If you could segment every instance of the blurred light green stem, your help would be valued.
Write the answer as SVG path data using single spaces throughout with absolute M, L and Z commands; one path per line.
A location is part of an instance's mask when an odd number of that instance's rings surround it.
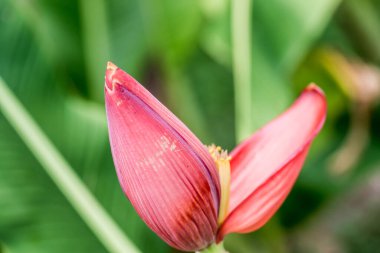
M 80 3 L 81 19 L 83 34 L 83 39 L 84 43 L 83 45 L 85 60 L 87 79 L 90 95 L 94 99 L 98 101 L 103 101 L 104 93 L 103 95 L 104 74 L 106 66 L 106 62 L 110 60 L 109 38 L 107 25 L 106 4 L 105 0 L 81 0 Z
M 253 0 L 232 0 L 231 5 L 232 13 L 231 18 L 232 44 L 233 66 L 235 97 L 236 133 L 237 141 L 240 141 L 248 136 L 253 129 L 251 117 L 252 117 L 251 108 L 252 110 L 252 96 L 251 85 L 252 79 L 251 75 L 252 67 L 251 56 L 252 58 L 251 45 L 251 17 Z
M 195 252 L 198 253 L 229 253 L 224 249 L 223 242 L 222 242 L 218 244 L 213 244 L 211 245 L 207 248 L 199 252 Z
M 68 200 L 94 233 L 104 245 L 109 252 L 120 253 L 138 253 L 140 252 L 129 240 L 91 193 L 88 189 L 48 138 L 9 89 L 0 76 L 0 109 L 33 154 Z

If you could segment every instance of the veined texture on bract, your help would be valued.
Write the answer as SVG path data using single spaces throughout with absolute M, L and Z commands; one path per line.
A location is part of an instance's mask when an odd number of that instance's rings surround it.
M 106 75 L 105 97 L 111 147 L 114 160 L 119 180 L 123 190 L 138 213 L 148 226 L 170 245 L 181 250 L 195 250 L 204 248 L 214 241 L 217 228 L 217 218 L 219 202 L 219 184 L 215 165 L 206 148 L 178 119 L 135 80 L 112 64 L 109 64 Z

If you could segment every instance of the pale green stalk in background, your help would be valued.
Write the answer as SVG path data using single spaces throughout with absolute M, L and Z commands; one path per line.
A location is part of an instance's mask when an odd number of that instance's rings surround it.
M 0 76 L 0 109 L 33 154 L 68 200 L 109 252 L 118 253 L 138 253 L 140 252 L 125 235 L 95 198 L 59 152 L 40 128 L 9 89 Z
M 232 8 L 231 22 L 232 40 L 232 52 L 235 95 L 236 135 L 237 141 L 240 141 L 248 136 L 252 132 L 253 128 L 251 119 L 252 115 L 251 111 L 252 107 L 251 101 L 252 97 L 251 85 L 252 79 L 251 75 L 252 67 L 251 56 L 252 58 L 251 45 L 251 12 L 253 1 L 251 0 L 231 0 Z
M 104 0 L 80 0 L 81 19 L 84 45 L 83 45 L 85 60 L 87 79 L 90 97 L 98 101 L 103 101 L 104 97 L 103 89 L 104 79 L 104 74 L 106 62 L 110 60 L 110 56 L 109 39 L 107 26 L 106 3 Z

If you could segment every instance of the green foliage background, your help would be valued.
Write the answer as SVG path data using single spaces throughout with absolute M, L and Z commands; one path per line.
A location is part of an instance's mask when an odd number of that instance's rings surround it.
M 188 125 L 204 143 L 216 143 L 230 150 L 236 145 L 239 128 L 236 124 L 232 56 L 233 48 L 231 36 L 231 3 L 227 0 L 173 1 L 124 0 L 32 0 L 0 0 L 0 75 L 9 87 L 87 186 L 127 235 L 142 252 L 174 252 L 143 224 L 121 192 L 115 173 L 109 147 L 103 100 L 103 82 L 106 62 L 110 60 L 133 75 Z M 328 252 L 376 252 L 380 247 L 380 203 L 375 201 L 365 210 L 355 203 L 346 207 L 352 212 L 342 212 L 342 203 L 350 203 L 351 196 L 367 186 L 368 178 L 375 178 L 380 169 L 380 112 L 377 103 L 371 104 L 368 132 L 369 138 L 364 151 L 348 173 L 337 175 L 329 173 L 329 163 L 332 153 L 340 149 L 349 131 L 353 108 L 356 102 L 345 93 L 339 78 L 347 75 L 339 70 L 334 78 L 318 53 L 326 48 L 332 48 L 349 59 L 361 61 L 378 68 L 380 63 L 380 0 L 287 0 L 254 0 L 251 12 L 251 56 L 252 61 L 251 104 L 252 131 L 258 128 L 285 109 L 308 82 L 317 82 L 326 92 L 329 105 L 329 114 L 325 128 L 316 140 L 300 178 L 287 201 L 271 222 L 257 233 L 246 235 L 232 235 L 227 238 L 226 247 L 232 252 L 326 252 L 317 239 L 313 240 L 313 231 L 327 232 L 328 238 L 343 251 Z M 0 112 L 0 252 L 22 253 L 75 252 L 107 252 L 51 179 L 4 116 Z M 355 219 L 348 218 L 335 226 L 321 229 L 320 224 L 329 223 L 333 216 L 354 215 Z M 368 200 L 375 191 L 365 191 L 360 201 Z

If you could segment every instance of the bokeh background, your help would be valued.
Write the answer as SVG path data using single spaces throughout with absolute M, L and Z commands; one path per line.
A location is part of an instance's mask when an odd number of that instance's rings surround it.
M 194 1 L 174 0 L 151 1 L 145 0 L 0 0 L 0 67 L 1 85 L 8 87 L 79 176 L 84 184 L 98 200 L 135 245 L 143 252 L 175 252 L 144 225 L 123 195 L 116 178 L 109 147 L 104 108 L 103 87 L 106 62 L 110 60 L 133 75 L 190 127 L 205 144 L 215 143 L 231 150 L 239 140 L 260 127 L 285 109 L 308 83 L 314 82 L 324 89 L 329 105 L 326 125 L 315 141 L 304 168 L 291 194 L 274 218 L 256 233 L 227 236 L 225 246 L 233 253 L 265 252 L 370 253 L 380 252 L 380 107 L 380 0 L 255 0 L 251 1 L 205 0 Z M 17 131 L 18 127 L 0 113 L 0 253 L 108 252 L 51 178 Z

